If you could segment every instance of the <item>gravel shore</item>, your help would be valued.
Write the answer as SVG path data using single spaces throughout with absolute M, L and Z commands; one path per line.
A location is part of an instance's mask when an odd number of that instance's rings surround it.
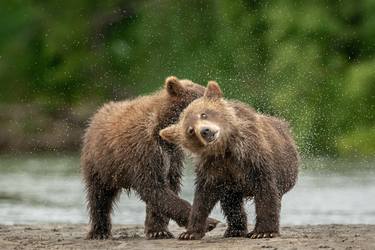
M 97 249 L 375 249 L 375 225 L 341 225 L 285 226 L 281 228 L 282 237 L 271 239 L 261 239 L 231 238 L 224 239 L 222 236 L 226 227 L 224 224 L 219 224 L 217 228 L 205 236 L 202 240 L 194 241 L 180 241 L 176 239 L 164 240 L 146 240 L 143 231 L 143 226 L 137 225 L 115 225 L 113 228 L 113 239 L 104 241 L 92 240 L 85 240 L 84 237 L 87 231 L 87 225 L 77 224 L 49 224 L 45 225 L 0 225 L 0 249 L 88 249 L 92 250 Z M 176 236 L 184 230 L 171 225 L 170 230 Z

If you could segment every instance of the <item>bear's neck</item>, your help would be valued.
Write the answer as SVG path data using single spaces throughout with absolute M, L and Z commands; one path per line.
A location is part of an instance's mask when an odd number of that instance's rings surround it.
M 247 171 L 246 170 L 246 164 L 239 160 L 238 156 L 233 155 L 233 151 L 232 153 L 229 149 L 225 154 L 217 155 L 201 156 L 196 167 L 196 174 L 206 179 L 206 183 L 216 184 L 221 183 L 237 183 L 244 183 Z
M 171 101 L 172 100 L 167 100 L 165 103 L 160 109 L 157 115 L 158 123 L 159 124 L 158 129 L 160 130 L 165 128 L 173 124 L 177 123 L 178 120 L 180 115 L 184 108 L 184 105 L 180 103 Z
M 225 168 L 232 167 L 234 164 L 238 167 L 244 165 L 248 161 L 249 157 L 248 147 L 248 143 L 238 130 L 233 130 L 233 132 L 226 142 L 218 146 L 215 152 L 200 155 L 199 154 L 197 158 L 199 163 L 197 164 L 205 168 L 208 166 L 215 166 L 216 169 L 221 168 Z M 222 150 L 218 149 L 222 147 Z
M 155 138 L 158 138 L 158 140 L 161 145 L 162 146 L 166 146 L 166 148 L 172 148 L 175 150 L 176 146 L 172 144 L 168 143 L 161 138 L 159 134 L 160 130 L 161 130 L 173 124 L 177 123 L 180 115 L 184 108 L 185 108 L 184 103 L 179 103 L 181 102 L 174 101 L 168 96 L 165 95 L 160 97 L 158 110 L 156 112 L 156 121 L 157 119 L 156 125 L 154 129 L 154 132 Z

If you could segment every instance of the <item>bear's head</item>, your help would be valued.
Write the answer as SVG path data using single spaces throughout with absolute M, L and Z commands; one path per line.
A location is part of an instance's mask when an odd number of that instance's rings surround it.
M 235 116 L 234 112 L 227 104 L 223 97 L 222 91 L 217 83 L 210 80 L 205 91 L 204 96 L 192 102 L 181 114 L 179 122 L 160 131 L 160 136 L 165 140 L 171 143 L 178 144 L 182 146 L 189 151 L 196 154 L 220 155 L 224 153 L 231 138 L 236 130 L 236 126 L 232 123 L 235 121 Z

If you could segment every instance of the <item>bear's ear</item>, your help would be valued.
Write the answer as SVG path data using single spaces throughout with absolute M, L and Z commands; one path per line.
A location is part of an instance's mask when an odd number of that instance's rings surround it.
M 223 94 L 220 87 L 216 81 L 209 81 L 205 92 L 204 96 L 208 98 L 214 98 L 212 99 L 218 98 L 218 99 L 223 97 Z
M 184 88 L 182 84 L 177 77 L 173 76 L 169 76 L 171 77 L 166 78 L 165 83 L 165 87 L 168 93 L 172 96 L 177 96 L 181 95 L 184 90 Z
M 172 125 L 168 127 L 163 129 L 159 132 L 159 134 L 161 137 L 163 139 L 168 142 L 172 143 L 177 144 L 177 143 L 179 139 L 179 130 L 177 126 L 178 125 Z

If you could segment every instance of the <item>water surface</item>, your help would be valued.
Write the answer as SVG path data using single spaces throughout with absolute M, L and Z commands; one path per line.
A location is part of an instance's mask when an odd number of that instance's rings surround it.
M 0 161 L 0 224 L 39 223 L 87 223 L 88 219 L 85 207 L 84 192 L 79 173 L 78 156 L 1 156 Z M 333 223 L 344 224 L 375 224 L 375 161 L 354 161 L 319 159 L 304 161 L 296 187 L 283 197 L 281 221 L 282 224 L 329 224 Z M 145 206 L 134 193 L 128 196 L 124 193 L 121 198 L 113 217 L 113 223 L 130 224 L 143 224 L 145 215 Z M 185 170 L 184 185 L 181 196 L 191 202 L 193 198 L 193 188 L 194 176 L 192 168 L 188 163 Z M 254 207 L 251 201 L 246 205 L 250 222 L 254 222 Z M 214 210 L 212 216 L 225 221 L 218 205 Z

